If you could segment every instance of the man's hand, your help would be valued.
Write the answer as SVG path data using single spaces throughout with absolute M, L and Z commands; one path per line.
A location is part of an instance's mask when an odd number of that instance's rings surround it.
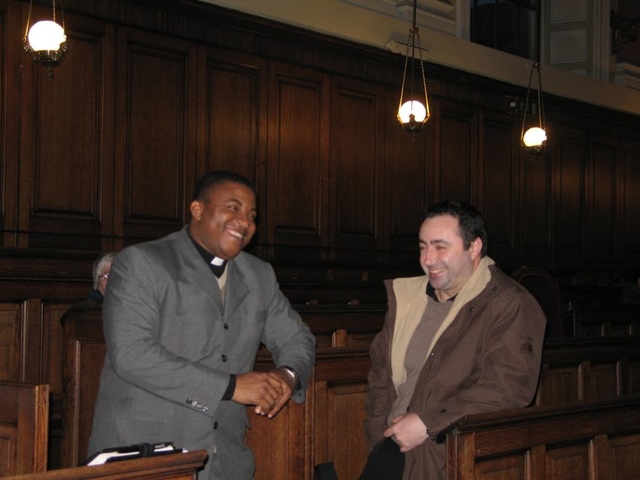
M 278 413 L 290 398 L 293 392 L 293 388 L 291 384 L 291 380 L 288 374 L 280 370 L 272 370 L 268 372 L 253 372 L 236 375 L 236 386 L 232 400 L 245 405 L 255 405 L 255 412 L 260 415 L 265 415 L 272 419 Z
M 384 437 L 392 437 L 396 443 L 400 446 L 400 452 L 405 453 L 422 444 L 430 437 L 426 432 L 427 428 L 418 415 L 413 412 L 393 418 L 392 421 L 393 425 L 385 430 Z

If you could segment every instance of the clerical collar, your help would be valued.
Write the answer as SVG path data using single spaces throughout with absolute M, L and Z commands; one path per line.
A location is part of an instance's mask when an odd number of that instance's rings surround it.
M 426 288 L 426 293 L 429 297 L 437 302 L 440 302 L 433 287 L 429 281 Z M 446 300 L 448 303 L 449 301 L 453 302 L 457 295 L 455 295 Z
M 217 278 L 220 278 L 224 271 L 226 267 L 227 261 L 218 257 L 217 257 L 209 252 L 193 239 L 189 233 L 189 237 L 199 253 Z

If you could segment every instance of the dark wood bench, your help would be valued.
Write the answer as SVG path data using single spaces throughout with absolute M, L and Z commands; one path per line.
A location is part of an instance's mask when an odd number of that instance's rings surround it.
M 503 480 L 544 479 L 635 480 L 640 472 L 640 396 L 630 396 L 611 401 L 584 402 L 554 406 L 525 408 L 519 410 L 467 416 L 459 420 L 446 432 L 447 456 L 447 480 L 475 479 L 480 480 L 499 479 Z
M 554 405 L 579 401 L 606 400 L 625 395 L 640 394 L 640 337 L 625 337 L 627 338 L 563 339 L 548 339 L 543 348 L 542 363 L 538 390 L 534 401 L 535 405 Z
M 48 430 L 49 412 L 49 385 L 37 385 L 7 381 L 0 381 L 0 477 L 19 474 L 45 471 L 47 466 Z
M 583 303 L 576 305 L 572 315 L 572 333 L 574 337 L 579 338 L 612 337 L 635 336 L 640 335 L 640 305 L 632 305 L 609 303 Z
M 308 400 L 304 405 L 291 404 L 274 419 L 268 420 L 248 412 L 252 425 L 247 441 L 255 452 L 258 469 L 255 479 L 288 478 L 312 478 L 312 465 L 333 460 L 341 478 L 356 478 L 366 459 L 368 449 L 363 432 L 364 411 L 363 407 L 367 386 L 367 375 L 370 365 L 367 343 L 354 346 L 325 344 L 319 345 L 316 365 L 308 392 Z M 597 400 L 611 400 L 628 395 L 640 394 L 640 337 L 623 338 L 559 339 L 546 342 L 543 353 L 543 365 L 535 404 L 550 406 Z M 68 315 L 65 320 L 65 395 L 63 447 L 63 465 L 84 460 L 104 353 L 101 315 L 99 311 L 91 314 Z M 372 335 L 382 326 L 383 308 L 368 312 L 355 310 L 344 312 L 316 308 L 301 312 L 316 334 L 328 336 L 342 330 Z M 273 365 L 267 351 L 260 351 L 256 368 L 269 368 Z

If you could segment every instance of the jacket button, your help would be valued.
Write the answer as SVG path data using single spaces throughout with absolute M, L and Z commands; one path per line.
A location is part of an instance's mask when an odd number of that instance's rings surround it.
M 228 329 L 229 327 L 227 323 L 226 323 L 223 325 L 224 329 Z
M 221 357 L 222 361 L 225 362 L 227 361 L 227 356 L 223 354 Z
M 213 428 L 216 429 L 218 429 L 218 422 L 214 422 Z

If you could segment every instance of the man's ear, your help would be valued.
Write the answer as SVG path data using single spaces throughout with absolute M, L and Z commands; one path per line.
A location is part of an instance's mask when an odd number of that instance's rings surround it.
M 200 220 L 203 208 L 202 202 L 201 202 L 197 200 L 193 200 L 190 205 L 190 211 L 192 218 L 197 219 L 195 220 Z
M 476 258 L 476 257 L 480 256 L 482 250 L 483 244 L 483 243 L 480 237 L 476 237 L 476 239 L 471 243 L 470 248 L 472 256 L 472 258 Z

